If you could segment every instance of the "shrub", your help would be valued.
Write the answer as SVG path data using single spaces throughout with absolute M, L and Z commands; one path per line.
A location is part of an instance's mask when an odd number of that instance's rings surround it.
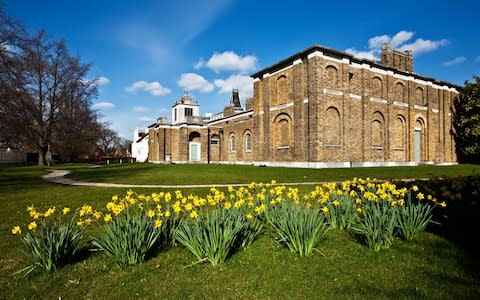
M 290 201 L 285 201 L 278 205 L 272 207 L 265 211 L 266 218 L 268 222 L 279 236 L 282 243 L 286 244 L 289 249 L 292 253 L 296 253 L 301 256 L 310 256 L 317 245 L 328 229 L 328 226 L 324 214 L 319 210 L 315 208 L 309 208 L 300 204 L 296 204 Z
M 34 269 L 40 268 L 48 272 L 55 270 L 71 261 L 79 247 L 84 231 L 84 227 L 76 224 L 78 215 L 77 211 L 70 217 L 66 215 L 70 212 L 70 208 L 65 208 L 61 211 L 57 211 L 55 207 L 49 209 L 43 213 L 39 212 L 32 206 L 26 208 L 33 220 L 27 226 L 28 230 L 23 238 L 23 243 L 26 249 L 25 254 L 31 262 L 28 266 L 15 273 L 24 273 L 24 277 L 28 276 Z M 20 226 L 15 226 L 12 230 L 12 234 L 21 234 L 21 230 Z

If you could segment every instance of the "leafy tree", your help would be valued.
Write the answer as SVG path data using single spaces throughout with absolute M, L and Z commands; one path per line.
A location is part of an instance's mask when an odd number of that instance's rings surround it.
M 457 155 L 460 162 L 480 163 L 480 77 L 474 75 L 474 82 L 465 81 L 465 85 L 461 90 L 459 95 L 454 102 L 454 132 L 456 144 Z

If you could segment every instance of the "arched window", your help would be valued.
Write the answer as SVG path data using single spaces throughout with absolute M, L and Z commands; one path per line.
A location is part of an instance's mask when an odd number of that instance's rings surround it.
M 275 104 L 277 105 L 279 104 L 283 104 L 288 102 L 288 87 L 287 78 L 285 75 L 281 75 L 277 80 L 277 92 Z
M 383 148 L 384 144 L 384 119 L 383 115 L 379 112 L 375 112 L 373 115 L 371 126 L 371 146 L 377 148 Z
M 232 134 L 230 137 L 230 152 L 236 152 L 236 140 L 235 135 Z
M 417 87 L 415 91 L 415 103 L 418 105 L 425 105 L 424 92 L 422 88 L 421 87 Z
M 405 119 L 403 116 L 399 115 L 395 118 L 394 123 L 394 130 L 393 134 L 394 138 L 393 143 L 394 148 L 399 149 L 405 149 L 406 143 L 406 124 Z
M 247 133 L 245 136 L 245 151 L 247 152 L 251 152 L 252 150 L 252 137 L 250 133 Z
M 395 92 L 394 96 L 395 100 L 403 102 L 405 102 L 405 88 L 403 83 L 399 82 L 397 82 L 395 86 Z
M 293 131 L 292 124 L 292 120 L 289 115 L 285 113 L 281 113 L 275 118 L 273 126 L 273 133 L 272 137 L 273 139 L 273 145 L 276 147 L 287 148 L 291 146 L 292 140 Z
M 335 145 L 340 145 L 341 143 L 341 133 L 340 114 L 336 107 L 330 107 L 326 110 L 326 114 L 325 125 L 326 123 L 325 132 L 325 142 L 326 144 Z
M 382 91 L 383 89 L 382 82 L 381 78 L 377 77 L 374 77 L 372 80 L 371 91 L 372 89 L 372 96 L 375 97 L 382 98 Z
M 331 88 L 335 89 L 338 88 L 338 71 L 336 67 L 330 65 L 326 67 L 326 78 L 327 78 L 326 82 L 327 88 Z

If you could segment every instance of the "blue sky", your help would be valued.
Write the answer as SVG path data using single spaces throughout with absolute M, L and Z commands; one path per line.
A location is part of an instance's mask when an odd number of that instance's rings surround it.
M 475 75 L 480 75 L 480 40 L 476 25 L 480 8 L 480 1 L 331 1 L 269 1 L 240 0 L 112 1 L 91 0 L 73 1 L 3 0 L 6 13 L 22 21 L 31 32 L 44 28 L 55 38 L 64 38 L 72 54 L 81 56 L 83 62 L 93 64 L 88 79 L 98 79 L 99 94 L 92 104 L 102 115 L 102 121 L 111 122 L 111 127 L 123 137 L 131 139 L 134 127 L 145 128 L 161 116 L 169 117 L 172 103 L 180 97 L 185 89 L 200 102 L 201 114 L 220 112 L 229 101 L 232 87 L 239 88 L 242 101 L 252 95 L 252 80 L 249 75 L 310 46 L 316 44 L 343 51 L 365 58 L 377 59 L 381 42 L 389 42 L 398 49 L 412 49 L 414 56 L 414 71 L 419 74 L 461 85 Z

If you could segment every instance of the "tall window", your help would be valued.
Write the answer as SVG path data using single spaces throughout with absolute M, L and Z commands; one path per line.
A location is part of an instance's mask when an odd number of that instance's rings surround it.
M 424 92 L 422 88 L 421 87 L 417 87 L 415 91 L 415 96 L 416 104 L 421 105 L 426 105 L 424 94 Z
M 188 117 L 193 115 L 193 109 L 191 108 L 185 108 L 185 117 Z
M 383 115 L 379 112 L 375 112 L 373 115 L 373 119 L 371 125 L 371 146 L 374 147 L 379 148 L 383 148 L 384 144 L 384 119 Z
M 232 152 L 236 152 L 236 139 L 234 135 L 231 135 L 230 140 L 230 151 Z
M 277 96 L 274 102 L 275 105 L 287 103 L 288 101 L 288 87 L 287 78 L 284 74 L 277 79 Z
M 382 91 L 383 87 L 382 85 L 382 81 L 379 77 L 375 77 L 372 79 L 371 90 L 372 96 L 380 98 L 382 97 Z
M 326 69 L 327 82 L 326 83 L 327 87 L 330 88 L 336 89 L 338 86 L 338 71 L 336 67 L 329 65 Z
M 176 123 L 177 119 L 177 108 L 175 108 L 174 111 L 174 120 Z
M 341 143 L 341 132 L 340 115 L 338 110 L 334 107 L 329 107 L 326 112 L 326 118 L 325 120 L 326 126 L 324 134 L 325 136 L 325 143 L 331 145 L 340 145 Z
M 252 138 L 250 134 L 248 132 L 245 137 L 245 151 L 247 152 L 251 152 L 252 150 Z

